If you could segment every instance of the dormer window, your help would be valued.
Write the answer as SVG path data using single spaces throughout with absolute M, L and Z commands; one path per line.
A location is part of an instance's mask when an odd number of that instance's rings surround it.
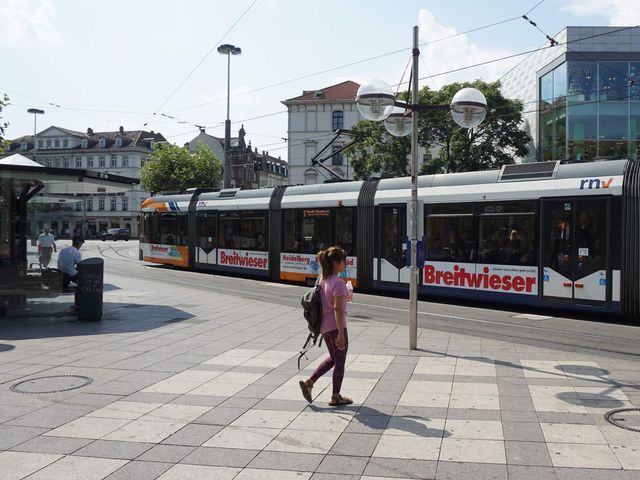
M 105 148 L 106 146 L 106 139 L 103 137 L 102 136 L 99 140 L 99 147 L 101 148 Z
M 69 143 L 68 139 L 64 139 L 63 142 L 63 146 L 64 148 L 68 148 L 69 144 Z
M 59 139 L 54 139 L 54 146 L 55 148 L 59 148 L 60 147 L 60 143 Z
M 122 147 L 122 137 L 118 136 L 117 138 L 116 136 L 115 145 L 118 147 Z
M 81 146 L 83 149 L 88 148 L 88 140 L 86 139 L 82 139 L 81 144 Z
M 28 146 L 26 141 L 22 141 L 24 142 L 21 142 L 21 150 L 27 150 L 27 146 Z
M 324 94 L 322 90 L 319 90 L 314 92 L 314 99 L 320 99 L 324 98 Z

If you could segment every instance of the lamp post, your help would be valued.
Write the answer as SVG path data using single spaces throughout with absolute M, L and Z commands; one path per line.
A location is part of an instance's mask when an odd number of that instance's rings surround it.
M 418 150 L 418 113 L 439 110 L 450 110 L 455 123 L 465 128 L 472 128 L 480 124 L 485 118 L 487 108 L 485 96 L 477 89 L 465 88 L 456 93 L 450 105 L 418 105 L 418 61 L 420 52 L 418 46 L 418 29 L 416 25 L 413 29 L 412 72 L 412 96 L 410 104 L 397 101 L 390 86 L 380 80 L 375 80 L 360 87 L 357 93 L 356 100 L 359 111 L 366 119 L 376 121 L 385 120 L 385 126 L 391 135 L 400 137 L 411 134 L 411 182 L 410 215 L 411 224 L 410 235 L 410 280 L 409 346 L 411 350 L 417 349 L 417 305 L 419 272 L 417 262 L 418 224 L 417 166 Z M 407 117 L 407 111 L 411 111 L 411 116 Z
M 223 188 L 230 188 L 231 184 L 230 146 L 230 128 L 231 130 L 230 121 L 230 55 L 241 55 L 241 48 L 235 46 L 230 44 L 223 44 L 218 47 L 217 50 L 220 54 L 227 55 L 228 65 L 227 100 L 227 114 L 225 122 L 225 135 L 224 152 L 225 156 L 223 176 Z
M 37 134 L 36 123 L 37 115 L 40 114 L 45 114 L 44 110 L 33 108 L 27 109 L 28 113 L 34 114 L 34 143 L 33 160 L 37 162 Z

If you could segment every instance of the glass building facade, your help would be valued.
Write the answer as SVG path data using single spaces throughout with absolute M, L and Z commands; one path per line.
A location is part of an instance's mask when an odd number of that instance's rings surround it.
M 598 159 L 638 158 L 638 143 L 640 139 L 640 61 L 610 61 L 568 60 L 539 77 L 538 90 L 539 99 L 538 132 L 539 161 L 564 160 L 580 162 Z

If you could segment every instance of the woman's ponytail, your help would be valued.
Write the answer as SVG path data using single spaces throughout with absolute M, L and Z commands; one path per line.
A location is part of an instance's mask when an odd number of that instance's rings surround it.
M 345 250 L 340 247 L 333 246 L 319 252 L 316 257 L 321 267 L 322 272 L 321 273 L 322 279 L 326 279 L 333 274 L 334 266 L 334 262 L 337 263 L 347 259 L 347 254 Z

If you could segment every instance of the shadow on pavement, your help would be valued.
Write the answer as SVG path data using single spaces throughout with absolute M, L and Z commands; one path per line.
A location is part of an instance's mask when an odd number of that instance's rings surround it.
M 5 317 L 0 318 L 0 339 L 7 340 L 16 340 L 84 335 L 110 334 L 128 332 L 142 332 L 165 326 L 169 323 L 176 323 L 196 318 L 192 314 L 174 307 L 165 305 L 135 304 L 126 303 L 104 302 L 102 320 L 93 322 L 79 321 L 75 315 L 70 303 L 55 303 L 30 305 L 28 309 L 16 312 L 9 311 Z M 0 344 L 1 352 L 4 344 Z

